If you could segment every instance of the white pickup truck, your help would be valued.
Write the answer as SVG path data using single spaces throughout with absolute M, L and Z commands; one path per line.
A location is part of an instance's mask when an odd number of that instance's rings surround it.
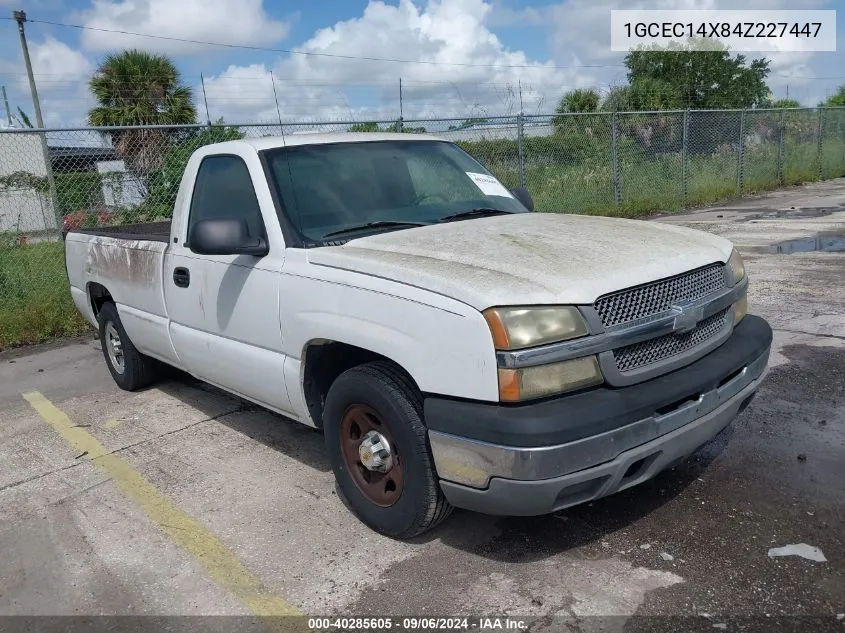
M 526 189 L 509 190 L 457 145 L 425 134 L 311 134 L 224 142 L 201 147 L 189 158 L 170 222 L 70 231 L 65 234 L 67 270 L 75 306 L 99 332 L 107 368 L 121 389 L 136 390 L 154 382 L 163 363 L 276 412 L 322 430 L 339 489 L 351 511 L 373 529 L 396 538 L 408 538 L 432 528 L 457 507 L 498 515 L 541 515 L 633 487 L 683 460 L 725 428 L 749 403 L 767 372 L 772 332 L 766 320 L 747 313 L 747 278 L 741 257 L 729 241 L 704 232 L 643 221 L 536 212 Z

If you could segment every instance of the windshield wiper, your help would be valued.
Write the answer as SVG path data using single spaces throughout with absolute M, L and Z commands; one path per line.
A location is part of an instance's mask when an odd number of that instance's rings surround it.
M 418 222 L 394 221 L 376 221 L 348 227 L 335 231 L 330 232 L 324 235 L 323 239 L 344 234 L 363 230 L 387 227 L 418 226 L 426 226 L 428 223 Z
M 438 222 L 448 222 L 473 217 L 480 217 L 504 214 L 511 214 L 512 212 L 499 209 L 481 207 L 483 208 L 477 208 L 467 211 L 445 216 L 439 219 Z

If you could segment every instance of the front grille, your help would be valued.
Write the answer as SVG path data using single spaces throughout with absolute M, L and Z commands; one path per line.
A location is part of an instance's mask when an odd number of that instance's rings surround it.
M 673 277 L 603 296 L 593 304 L 605 328 L 647 317 L 667 311 L 674 305 L 683 304 L 697 300 L 726 286 L 723 264 L 717 263 Z
M 719 333 L 725 325 L 728 307 L 701 321 L 695 329 L 686 333 L 674 333 L 616 349 L 614 353 L 615 360 L 618 371 L 622 373 L 632 371 L 691 350 Z

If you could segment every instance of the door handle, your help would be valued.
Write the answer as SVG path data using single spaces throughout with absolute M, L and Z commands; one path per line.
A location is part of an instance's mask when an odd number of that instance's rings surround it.
M 185 288 L 189 286 L 190 280 L 190 274 L 188 269 L 184 267 L 176 267 L 173 271 L 173 280 L 176 286 Z

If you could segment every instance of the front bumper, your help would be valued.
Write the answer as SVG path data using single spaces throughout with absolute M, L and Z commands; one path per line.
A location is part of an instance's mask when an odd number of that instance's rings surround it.
M 444 494 L 453 505 L 490 514 L 515 515 L 540 515 L 608 495 L 642 482 L 690 455 L 724 429 L 751 400 L 766 374 L 773 332 L 765 320 L 749 314 L 735 329 L 730 338 L 710 354 L 683 368 L 655 379 L 624 388 L 599 388 L 534 404 L 506 406 L 428 398 L 425 402 L 425 412 L 435 464 Z

